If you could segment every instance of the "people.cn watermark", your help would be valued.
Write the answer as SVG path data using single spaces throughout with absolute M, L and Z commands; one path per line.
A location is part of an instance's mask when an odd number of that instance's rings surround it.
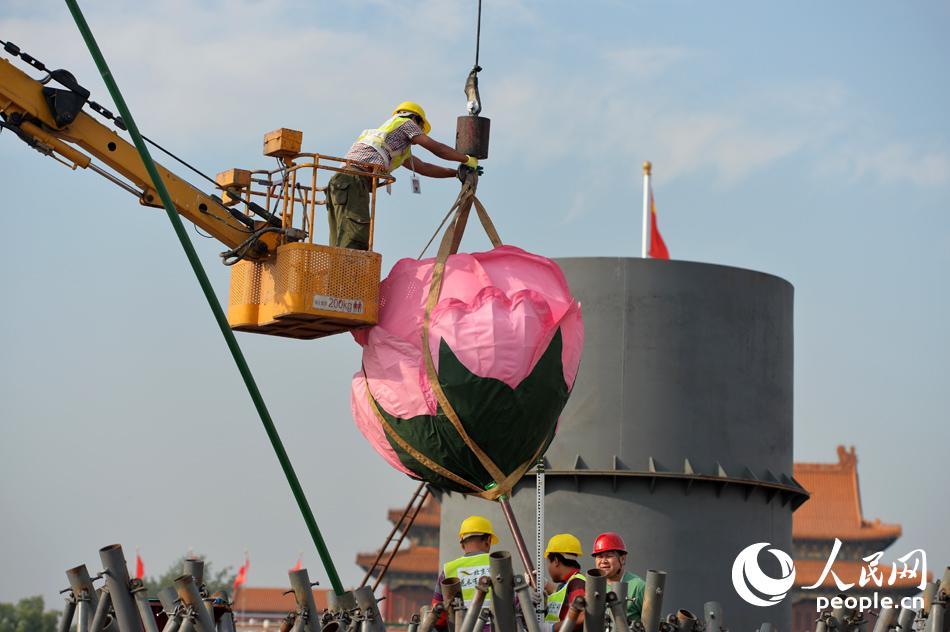
M 793 560 L 787 553 L 777 548 L 770 548 L 769 542 L 760 542 L 746 547 L 737 555 L 732 568 L 732 581 L 738 595 L 749 604 L 764 607 L 772 606 L 781 603 L 795 584 L 796 571 Z M 878 565 L 884 552 L 876 552 L 862 559 L 863 563 L 857 583 L 844 582 L 832 568 L 843 543 L 836 538 L 830 555 L 818 580 L 810 586 L 803 586 L 801 590 L 814 590 L 822 587 L 829 575 L 841 594 L 855 587 L 890 588 L 900 579 L 919 579 L 918 589 L 923 590 L 927 581 L 926 555 L 923 549 L 915 549 L 891 563 L 889 573 Z M 899 605 L 908 608 L 922 608 L 923 602 L 921 597 L 906 597 L 896 600 L 887 596 L 880 596 L 876 590 L 872 596 L 849 596 L 845 594 L 834 598 L 816 597 L 817 611 L 830 607 L 846 607 L 861 610 Z M 771 577 L 764 572 L 759 564 L 758 557 L 764 548 L 779 561 L 781 577 Z

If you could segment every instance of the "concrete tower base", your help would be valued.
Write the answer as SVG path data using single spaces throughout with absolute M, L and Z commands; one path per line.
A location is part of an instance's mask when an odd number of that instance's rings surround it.
M 762 541 L 790 553 L 792 512 L 808 495 L 792 478 L 792 372 L 793 368 L 792 285 L 777 277 L 747 270 L 698 263 L 621 258 L 578 258 L 559 260 L 573 292 L 583 306 L 586 341 L 580 372 L 553 444 L 547 453 L 545 538 L 562 531 L 576 534 L 584 545 L 583 569 L 593 568 L 590 548 L 597 533 L 609 530 L 620 532 L 629 547 L 628 568 L 644 577 L 647 568 L 668 571 L 663 614 L 685 607 L 701 617 L 705 601 L 721 602 L 726 626 L 735 631 L 753 630 L 767 620 L 783 631 L 791 628 L 791 606 L 788 598 L 768 608 L 750 605 L 738 597 L 731 580 L 733 561 L 743 548 Z M 464 517 L 476 513 L 491 518 L 502 540 L 498 547 L 517 553 L 497 504 L 457 494 L 444 494 L 442 506 L 441 558 L 458 557 L 456 527 Z M 535 509 L 534 478 L 529 475 L 516 488 L 511 501 L 529 543 L 534 540 Z M 763 553 L 758 560 L 764 572 L 775 578 L 782 575 L 774 556 Z

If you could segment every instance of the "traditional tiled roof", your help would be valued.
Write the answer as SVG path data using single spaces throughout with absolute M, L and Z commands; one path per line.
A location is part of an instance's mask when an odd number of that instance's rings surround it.
M 912 589 L 908 594 L 916 592 L 921 581 L 920 577 L 895 577 L 893 584 L 888 584 L 892 568 L 890 564 L 882 564 L 878 567 L 881 574 L 882 588 L 873 581 L 868 582 L 863 588 L 870 590 L 892 590 L 905 591 Z M 795 560 L 796 586 L 810 586 L 816 583 L 821 575 L 828 560 Z M 864 562 L 847 560 L 836 560 L 832 569 L 842 581 L 848 584 L 854 584 L 853 590 L 861 590 L 858 584 Z M 836 582 L 830 573 L 822 581 L 821 586 L 837 590 Z M 898 562 L 898 572 L 903 566 Z
M 426 500 L 416 517 L 412 528 L 420 527 L 427 528 L 439 528 L 441 519 L 440 512 L 440 502 L 430 495 Z M 404 509 L 397 508 L 393 508 L 388 510 L 388 519 L 394 525 L 399 522 L 403 514 Z
M 233 600 L 233 608 L 236 612 L 257 613 L 272 613 L 284 615 L 295 609 L 296 605 L 293 593 L 283 594 L 288 588 L 242 587 L 237 590 Z M 313 594 L 317 610 L 327 609 L 327 595 L 328 589 L 314 589 Z
M 398 551 L 389 567 L 388 573 L 423 574 L 437 575 L 439 566 L 439 549 L 435 547 L 419 546 L 414 546 L 408 549 Z M 360 553 L 357 557 L 357 564 L 365 570 L 369 568 L 378 553 Z M 384 556 L 380 563 L 384 563 L 388 557 Z
M 810 500 L 802 505 L 793 515 L 793 540 L 832 540 L 836 538 L 843 540 L 884 540 L 892 542 L 901 535 L 901 526 L 897 524 L 882 524 L 879 519 L 872 521 L 865 520 L 862 513 L 857 471 L 857 458 L 853 445 L 850 450 L 838 445 L 837 452 L 839 459 L 837 463 L 795 463 L 793 467 L 794 478 L 811 494 Z

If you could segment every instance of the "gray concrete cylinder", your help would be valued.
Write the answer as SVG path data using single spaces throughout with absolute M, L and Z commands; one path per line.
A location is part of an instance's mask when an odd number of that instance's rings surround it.
M 545 537 L 567 531 L 579 537 L 588 556 L 595 537 L 603 531 L 619 531 L 628 546 L 627 569 L 644 577 L 648 567 L 668 572 L 663 612 L 700 611 L 706 601 L 717 601 L 728 614 L 730 629 L 754 630 L 763 621 L 762 609 L 742 601 L 731 584 L 733 560 L 745 547 L 763 541 L 790 554 L 792 512 L 808 495 L 792 480 L 793 394 L 793 288 L 788 282 L 768 274 L 717 265 L 632 258 L 575 258 L 558 260 L 573 293 L 582 303 L 586 340 L 580 371 L 555 439 L 546 454 Z M 514 549 L 499 507 L 480 499 L 449 492 L 443 495 L 441 549 L 443 560 L 459 556 L 455 528 L 468 514 L 484 515 L 493 521 L 501 540 L 495 549 Z M 516 485 L 511 503 L 529 542 L 534 538 L 535 506 L 533 474 Z M 791 598 L 769 608 L 768 617 L 781 629 L 791 628 Z M 772 577 L 782 576 L 776 559 L 763 551 L 757 562 Z M 594 566 L 586 555 L 581 567 Z

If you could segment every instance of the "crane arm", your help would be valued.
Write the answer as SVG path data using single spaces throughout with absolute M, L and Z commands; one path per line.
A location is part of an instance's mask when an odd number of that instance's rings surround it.
M 58 159 L 72 168 L 92 169 L 138 196 L 142 205 L 161 208 L 162 204 L 135 146 L 81 109 L 89 95 L 67 72 L 59 82 L 67 86 L 67 90 L 44 88 L 44 83 L 30 76 L 0 56 L 0 115 L 3 119 L 3 127 L 9 129 L 28 144 L 42 153 Z M 222 204 L 220 200 L 203 192 L 162 166 L 156 165 L 178 213 L 232 249 L 252 238 L 259 242 L 246 251 L 249 258 L 261 257 L 276 248 L 277 236 L 273 230 L 256 237 L 254 232 L 267 228 L 268 222 L 252 220 L 241 213 Z M 129 185 L 95 165 L 94 158 L 127 180 Z M 56 112 L 54 102 L 59 97 L 64 111 Z M 65 71 L 53 71 L 52 76 Z

